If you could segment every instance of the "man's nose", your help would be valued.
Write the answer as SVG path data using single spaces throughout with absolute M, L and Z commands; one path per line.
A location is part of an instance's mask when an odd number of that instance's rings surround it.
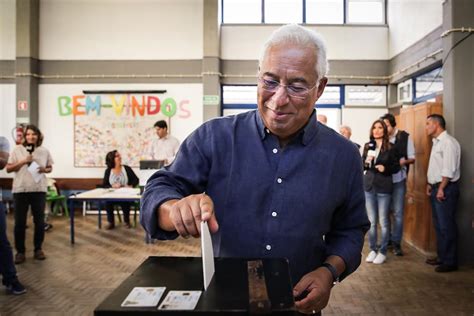
M 284 105 L 289 102 L 289 96 L 287 91 L 286 86 L 280 85 L 275 92 L 271 99 L 279 106 Z

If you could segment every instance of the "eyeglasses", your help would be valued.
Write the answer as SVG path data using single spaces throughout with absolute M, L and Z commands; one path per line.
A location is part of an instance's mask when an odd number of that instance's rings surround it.
M 296 84 L 284 85 L 277 81 L 263 78 L 259 77 L 258 80 L 261 84 L 261 86 L 264 90 L 275 93 L 279 88 L 280 86 L 285 88 L 286 91 L 289 96 L 300 99 L 305 99 L 308 95 L 310 91 L 317 87 L 318 82 L 310 88 L 306 87 L 301 84 Z

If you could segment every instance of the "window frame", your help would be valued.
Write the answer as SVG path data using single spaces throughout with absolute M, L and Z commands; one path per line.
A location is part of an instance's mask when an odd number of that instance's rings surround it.
M 301 21 L 294 22 L 300 24 L 325 25 L 359 25 L 382 26 L 387 25 L 387 0 L 381 0 L 382 4 L 382 13 L 383 17 L 382 19 L 382 23 L 360 22 L 352 23 L 348 23 L 348 10 L 349 0 L 342 0 L 343 12 L 343 23 L 307 23 L 306 15 L 306 0 L 299 0 L 302 1 L 302 17 Z M 260 23 L 226 23 L 224 20 L 224 5 L 226 0 L 221 0 L 221 25 L 243 25 L 266 24 L 270 24 L 265 22 L 265 0 L 260 0 L 261 15 L 261 19 Z

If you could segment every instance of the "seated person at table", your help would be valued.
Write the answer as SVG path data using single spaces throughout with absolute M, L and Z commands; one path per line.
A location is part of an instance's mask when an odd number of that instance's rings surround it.
M 105 171 L 103 181 L 103 188 L 109 188 L 134 187 L 139 184 L 139 179 L 131 168 L 126 165 L 122 165 L 122 161 L 120 153 L 116 150 L 114 150 L 106 154 L 106 162 L 107 168 Z M 124 218 L 125 226 L 130 229 L 130 205 L 134 202 L 106 202 L 107 219 L 108 223 L 106 229 L 111 229 L 115 228 L 113 209 L 115 205 L 119 205 L 122 209 Z

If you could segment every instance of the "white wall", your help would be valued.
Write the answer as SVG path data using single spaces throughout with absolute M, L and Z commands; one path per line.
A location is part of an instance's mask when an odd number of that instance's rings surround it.
M 103 176 L 104 168 L 74 168 L 74 137 L 73 133 L 74 119 L 74 115 L 60 116 L 58 108 L 58 97 L 65 96 L 82 95 L 82 89 L 94 90 L 105 89 L 167 89 L 166 97 L 173 97 L 178 103 L 182 101 L 188 101 L 185 107 L 190 113 L 178 112 L 171 119 L 171 133 L 181 141 L 203 122 L 202 93 L 202 84 L 196 84 L 81 84 L 44 84 L 39 86 L 39 118 L 39 127 L 45 136 L 44 146 L 49 149 L 55 162 L 53 169 L 52 177 L 65 178 L 99 178 Z
M 444 0 L 388 0 L 387 19 L 389 27 L 389 58 L 393 57 L 409 47 L 411 45 L 415 43 L 442 24 L 442 4 Z
M 16 55 L 16 23 L 15 25 L 16 17 L 16 9 L 15 0 L 0 0 L 0 60 L 14 60 Z
M 341 59 L 346 60 L 383 60 L 388 59 L 388 29 L 384 26 L 377 27 L 373 26 L 314 26 L 310 28 L 320 33 L 326 39 L 328 54 L 328 59 L 337 60 Z M 221 58 L 228 60 L 254 60 L 260 58 L 260 51 L 265 41 L 276 28 L 280 27 L 275 25 L 259 26 L 237 26 L 223 25 L 221 31 Z
M 203 0 L 138 0 L 134 1 L 126 0 L 41 0 L 40 5 L 40 59 L 49 60 L 122 60 L 201 59 L 203 55 Z
M 364 144 L 369 141 L 369 133 L 372 123 L 383 115 L 389 111 L 385 108 L 359 108 L 343 107 L 341 125 L 347 125 L 351 127 L 352 131 L 352 135 L 351 140 L 357 144 L 361 145 L 361 151 Z

